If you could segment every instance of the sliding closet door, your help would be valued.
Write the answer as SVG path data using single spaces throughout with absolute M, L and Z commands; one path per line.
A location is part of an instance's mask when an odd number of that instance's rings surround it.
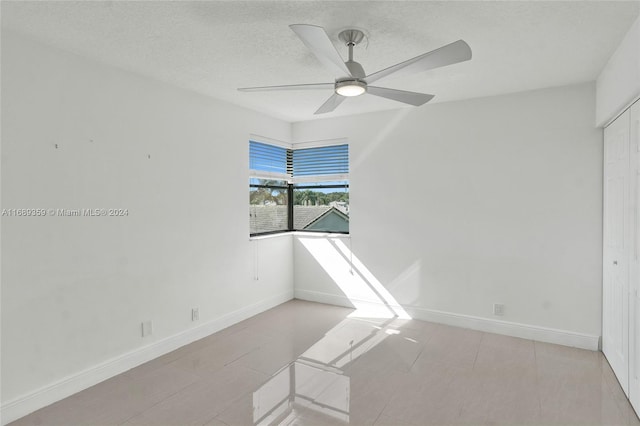
M 629 305 L 628 246 L 630 242 L 629 185 L 629 112 L 627 111 L 606 128 L 604 134 L 604 205 L 603 230 L 604 234 L 603 261 L 603 350 L 624 391 L 628 396 L 629 370 Z
M 631 303 L 630 310 L 630 327 L 629 398 L 636 411 L 640 414 L 640 100 L 630 109 L 630 191 L 631 233 L 629 271 L 629 283 Z

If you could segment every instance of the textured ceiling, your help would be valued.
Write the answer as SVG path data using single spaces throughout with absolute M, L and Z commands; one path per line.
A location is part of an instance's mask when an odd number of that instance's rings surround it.
M 471 61 L 421 73 L 402 79 L 386 79 L 383 86 L 435 94 L 433 103 L 563 85 L 594 80 L 639 13 L 640 1 L 615 2 L 476 1 L 472 2 L 338 1 L 255 1 L 251 2 L 229 1 L 139 1 L 19 2 L 1 1 L 2 27 L 96 60 L 291 121 L 312 120 L 314 111 L 332 94 L 331 90 L 242 93 L 236 87 L 307 83 L 332 82 L 335 76 L 326 71 L 289 28 L 288 24 L 299 23 L 323 26 L 345 58 L 346 50 L 337 39 L 337 34 L 344 28 L 362 28 L 368 35 L 367 42 L 355 48 L 355 59 L 363 65 L 368 74 L 462 38 L 474 50 Z M 371 96 L 362 96 L 345 101 L 336 111 L 325 116 L 335 116 L 402 107 L 399 103 Z

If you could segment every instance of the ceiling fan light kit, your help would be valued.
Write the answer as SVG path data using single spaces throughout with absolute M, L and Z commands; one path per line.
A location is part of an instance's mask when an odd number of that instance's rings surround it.
M 339 95 L 346 97 L 352 97 L 359 96 L 365 93 L 367 87 L 366 83 L 358 80 L 349 79 L 335 82 L 335 92 Z
M 465 41 L 460 40 L 366 76 L 366 74 L 361 64 L 353 60 L 353 50 L 365 37 L 364 31 L 356 29 L 348 29 L 339 33 L 338 37 L 348 48 L 348 59 L 345 63 L 323 28 L 318 26 L 302 24 L 297 24 L 290 27 L 319 60 L 322 64 L 340 77 L 336 78 L 334 83 L 306 84 L 239 88 L 240 91 L 304 90 L 328 88 L 333 86 L 334 93 L 314 114 L 321 114 L 333 111 L 348 97 L 356 97 L 366 93 L 412 105 L 419 106 L 433 99 L 433 95 L 380 87 L 370 86 L 374 81 L 380 80 L 394 74 L 424 71 L 469 60 L 472 56 L 471 50 Z

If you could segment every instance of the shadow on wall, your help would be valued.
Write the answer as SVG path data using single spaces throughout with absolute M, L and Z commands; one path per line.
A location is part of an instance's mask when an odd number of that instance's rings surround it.
M 411 113 L 412 109 L 408 108 L 402 108 L 393 114 L 393 117 L 383 120 L 382 122 L 386 123 L 383 128 L 376 130 L 376 136 L 368 140 L 366 146 L 352 162 L 351 169 L 353 170 L 357 169 L 360 164 L 363 163 L 370 154 L 377 149 L 380 144 L 393 140 L 388 138 L 392 131 L 399 127 L 407 115 Z

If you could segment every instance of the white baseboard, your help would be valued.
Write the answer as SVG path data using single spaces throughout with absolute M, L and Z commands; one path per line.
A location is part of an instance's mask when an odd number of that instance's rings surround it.
M 294 297 L 297 299 L 321 303 L 350 308 L 355 308 L 354 304 L 350 300 L 350 299 L 344 296 L 331 294 L 327 293 L 314 291 L 304 290 L 296 288 L 294 291 Z
M 599 350 L 599 336 L 537 326 L 453 313 L 412 306 L 401 306 L 411 317 L 415 319 L 498 334 L 573 347 L 595 351 Z M 344 296 L 300 289 L 295 289 L 295 298 L 305 300 L 347 307 L 354 307 L 349 299 Z M 363 301 L 369 303 L 377 303 L 369 301 Z
M 5 425 L 30 413 L 76 393 L 160 356 L 228 327 L 241 321 L 293 299 L 293 291 L 288 291 L 224 315 L 194 328 L 189 329 L 175 335 L 131 351 L 43 387 L 35 391 L 4 403 L 0 408 L 0 424 Z

